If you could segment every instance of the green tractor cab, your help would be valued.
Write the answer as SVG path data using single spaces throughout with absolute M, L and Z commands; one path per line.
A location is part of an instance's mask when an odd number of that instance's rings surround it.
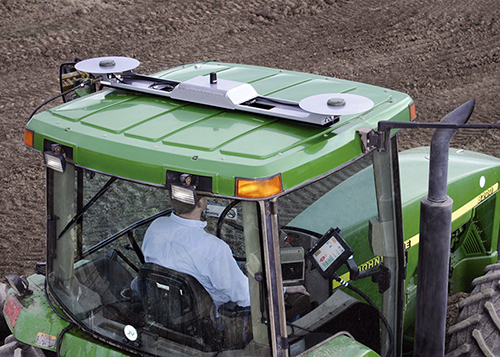
M 417 270 L 420 236 L 420 200 L 426 195 L 429 173 L 429 148 L 419 148 L 398 153 L 396 129 L 383 133 L 376 131 L 380 121 L 411 122 L 416 118 L 413 100 L 406 94 L 370 85 L 316 75 L 238 64 L 202 62 L 176 67 L 147 77 L 133 72 L 140 62 L 125 57 L 105 57 L 62 65 L 61 74 L 64 104 L 32 116 L 25 129 L 25 145 L 43 154 L 47 170 L 47 262 L 38 266 L 36 274 L 27 278 L 9 275 L 7 285 L 0 286 L 0 301 L 9 335 L 0 350 L 7 355 L 19 348 L 26 353 L 68 356 L 194 356 L 398 356 L 413 348 L 417 303 Z M 448 194 L 453 200 L 452 231 L 450 241 L 449 293 L 467 291 L 486 266 L 497 262 L 500 160 L 472 152 L 449 149 Z M 197 203 L 197 197 L 206 197 L 207 203 L 203 216 L 206 231 L 226 242 L 248 281 L 250 306 L 242 306 L 230 301 L 217 307 L 204 286 L 192 275 L 149 261 L 141 248 L 151 222 L 173 215 L 172 200 Z M 211 252 L 194 250 L 186 252 L 185 261 L 211 259 Z

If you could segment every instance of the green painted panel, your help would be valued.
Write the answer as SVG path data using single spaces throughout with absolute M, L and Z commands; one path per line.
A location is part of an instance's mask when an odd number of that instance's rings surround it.
M 37 339 L 41 334 L 49 336 L 53 341 L 57 337 L 62 330 L 69 324 L 57 316 L 48 303 L 45 296 L 44 289 L 44 283 L 45 277 L 42 275 L 33 275 L 28 278 L 33 294 L 27 296 L 23 298 L 16 298 L 23 307 L 18 317 L 13 334 L 19 340 L 30 345 L 37 346 Z M 50 349 L 55 351 L 55 348 Z
M 311 357 L 339 356 L 346 357 L 359 357 L 363 356 L 368 357 L 376 357 L 380 355 L 353 339 L 350 338 L 345 335 L 340 335 L 330 339 L 325 342 L 324 343 L 305 352 L 304 356 Z
M 87 116 L 112 106 L 127 102 L 135 98 L 123 93 L 108 90 L 104 90 L 94 94 L 83 97 L 50 110 L 54 114 L 73 121 L 78 121 Z
M 205 107 L 189 106 L 185 106 L 177 110 L 162 114 L 144 122 L 126 131 L 124 136 L 150 141 L 158 141 L 178 130 L 188 126 L 202 119 L 214 114 L 213 110 Z
M 129 101 L 123 105 L 109 107 L 88 116 L 82 120 L 82 124 L 92 126 L 109 132 L 120 133 L 130 128 L 151 118 L 167 112 L 177 107 L 179 103 L 174 103 L 170 101 L 159 99 L 152 99 L 148 97 L 137 97 L 136 99 Z
M 276 92 L 285 88 L 309 81 L 311 79 L 307 76 L 303 76 L 296 74 L 285 72 L 281 72 L 273 76 L 257 81 L 253 82 L 252 85 L 259 94 L 268 96 Z
M 330 78 L 326 79 L 314 79 L 310 81 L 298 84 L 292 87 L 289 87 L 283 90 L 278 91 L 273 94 L 280 98 L 295 101 L 299 101 L 304 98 L 304 93 L 307 93 L 307 96 L 311 96 L 319 94 L 332 93 L 340 93 L 349 92 L 357 88 L 353 82 L 344 82 Z
M 164 144 L 211 151 L 229 141 L 263 125 L 263 120 L 253 118 L 246 115 L 229 113 L 223 113 L 198 122 L 196 126 L 188 126 L 167 137 L 163 142 Z
M 233 67 L 217 73 L 218 78 L 224 79 L 246 83 L 251 83 L 274 75 L 280 72 L 277 70 L 272 70 L 265 68 L 256 68 L 255 70 L 249 71 L 248 68 L 242 67 Z
M 159 78 L 165 78 L 177 81 L 185 81 L 194 77 L 201 76 L 205 76 L 212 72 L 217 72 L 226 70 L 231 67 L 225 65 L 210 63 L 200 63 L 198 64 L 192 64 L 170 70 L 159 74 Z
M 80 330 L 74 329 L 65 334 L 61 344 L 61 356 L 70 357 L 92 356 L 105 357 L 118 357 L 133 356 L 136 354 L 128 354 L 92 338 Z
M 323 128 L 309 126 L 309 127 L 304 126 L 299 130 L 289 130 L 292 128 L 281 122 L 275 122 L 268 125 L 261 127 L 260 130 L 249 133 L 236 139 L 224 146 L 220 153 L 230 155 L 241 156 L 258 159 L 267 158 L 276 155 L 296 146 L 305 141 L 324 131 Z

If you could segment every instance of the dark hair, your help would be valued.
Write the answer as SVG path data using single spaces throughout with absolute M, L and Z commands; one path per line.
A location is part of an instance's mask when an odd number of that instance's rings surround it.
M 173 208 L 175 213 L 178 215 L 189 213 L 193 211 L 196 207 L 196 205 L 194 205 L 186 203 L 181 202 L 174 199 L 171 199 L 171 204 Z

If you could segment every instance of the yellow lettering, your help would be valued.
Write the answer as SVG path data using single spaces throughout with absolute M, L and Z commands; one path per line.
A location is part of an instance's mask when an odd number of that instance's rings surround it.
M 381 256 L 377 256 L 358 266 L 360 272 L 374 267 L 382 263 L 383 262 L 383 258 Z M 342 279 L 347 282 L 350 281 L 350 276 L 349 271 L 341 276 Z M 337 281 L 333 280 L 332 283 L 332 289 L 335 289 L 341 286 Z

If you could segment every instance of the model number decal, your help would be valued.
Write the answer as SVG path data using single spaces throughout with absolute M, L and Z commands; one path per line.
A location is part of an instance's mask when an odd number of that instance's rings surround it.
M 493 194 L 498 191 L 499 185 L 498 181 L 497 183 L 487 189 L 476 197 L 455 211 L 452 215 L 452 221 L 453 221 L 457 219 L 478 205 L 489 197 Z
M 477 197 L 477 204 L 481 203 L 484 200 L 490 196 L 498 190 L 498 183 L 495 184 L 495 185 L 489 188 L 484 192 Z

